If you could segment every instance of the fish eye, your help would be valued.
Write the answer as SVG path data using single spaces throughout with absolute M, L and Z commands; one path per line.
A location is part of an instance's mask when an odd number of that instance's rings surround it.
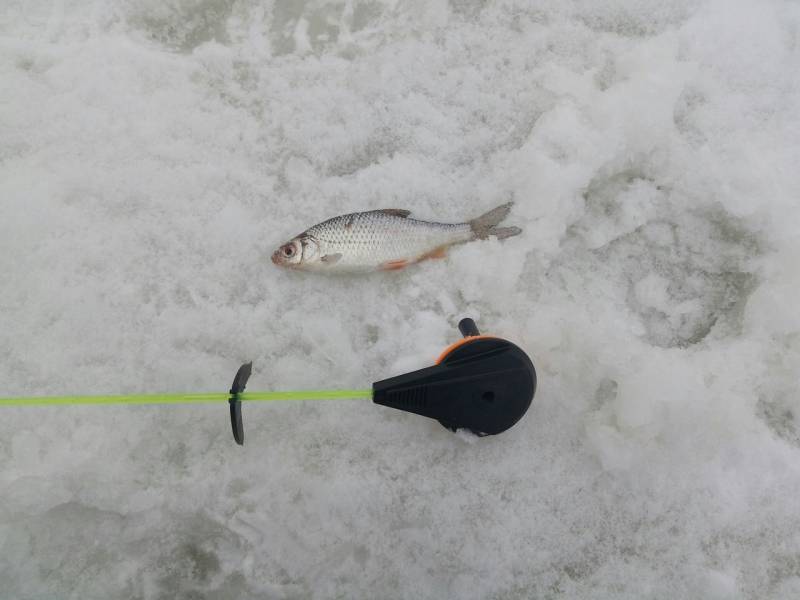
M 291 245 L 285 245 L 283 249 L 283 254 L 287 257 L 291 257 L 294 255 L 295 251 L 293 246 Z

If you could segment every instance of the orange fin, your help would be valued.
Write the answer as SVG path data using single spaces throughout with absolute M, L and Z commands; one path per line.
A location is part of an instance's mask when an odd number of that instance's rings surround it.
M 394 260 L 386 262 L 380 265 L 380 270 L 398 270 L 402 269 L 408 265 L 408 260 L 404 259 Z
M 447 254 L 447 246 L 440 246 L 431 251 L 427 253 L 422 255 L 419 260 L 432 259 L 442 259 L 446 258 Z

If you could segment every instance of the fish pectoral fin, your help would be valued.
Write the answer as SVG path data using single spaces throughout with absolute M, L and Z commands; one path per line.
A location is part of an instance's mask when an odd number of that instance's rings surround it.
M 411 213 L 411 211 L 403 209 L 395 209 L 391 208 L 389 209 L 381 209 L 374 212 L 384 213 L 383 214 L 395 216 L 403 218 L 407 218 Z
M 337 263 L 342 257 L 342 253 L 335 253 L 333 254 L 329 254 L 322 256 L 320 260 L 326 264 L 331 265 Z
M 382 270 L 390 271 L 391 270 L 398 270 L 402 269 L 409 264 L 409 261 L 405 259 L 399 259 L 385 262 L 381 264 L 379 268 Z
M 429 252 L 422 255 L 419 260 L 432 259 L 442 259 L 446 258 L 447 254 L 447 246 L 440 246 Z

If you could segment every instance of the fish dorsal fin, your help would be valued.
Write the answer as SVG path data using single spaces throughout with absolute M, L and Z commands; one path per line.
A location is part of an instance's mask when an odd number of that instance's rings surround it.
M 403 209 L 397 209 L 391 208 L 389 209 L 381 209 L 374 212 L 376 212 L 399 217 L 403 218 L 407 218 L 411 213 L 411 211 Z

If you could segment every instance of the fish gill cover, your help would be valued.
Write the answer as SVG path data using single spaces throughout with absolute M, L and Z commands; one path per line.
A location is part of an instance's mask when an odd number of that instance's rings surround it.
M 233 445 L 225 418 L 215 406 L 4 409 L 0 430 L 0 595 L 4 598 L 640 598 L 794 598 L 800 594 L 800 319 L 797 307 L 800 204 L 799 5 L 786 1 L 434 1 L 8 0 L 0 14 L 0 394 L 8 395 L 224 390 L 232 365 L 255 360 L 254 389 L 349 388 L 425 365 L 455 337 L 454 326 L 464 314 L 527 349 L 538 366 L 541 387 L 527 417 L 503 436 L 472 442 L 407 414 L 365 412 L 351 403 L 278 406 L 248 413 L 249 445 Z M 276 245 L 326 216 L 393 206 L 454 223 L 511 200 L 521 236 L 454 247 L 447 259 L 362 279 L 310 277 L 277 269 L 268 260 Z

